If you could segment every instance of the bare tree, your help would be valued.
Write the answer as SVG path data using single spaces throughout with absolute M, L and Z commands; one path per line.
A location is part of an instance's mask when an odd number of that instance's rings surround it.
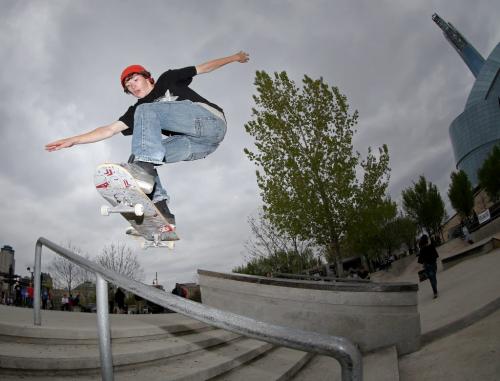
M 136 256 L 129 247 L 122 243 L 116 243 L 104 247 L 100 255 L 96 259 L 97 262 L 106 268 L 112 270 L 129 278 L 140 281 L 144 279 L 144 272 Z
M 317 247 L 312 240 L 303 241 L 296 237 L 290 237 L 286 232 L 281 232 L 265 218 L 262 210 L 257 218 L 252 216 L 248 220 L 253 236 L 252 238 L 246 241 L 244 245 L 248 253 L 248 259 L 266 258 L 279 253 L 290 253 L 300 257 L 307 252 L 317 252 Z
M 66 289 L 70 294 L 74 287 L 81 283 L 82 279 L 89 274 L 81 268 L 81 267 L 61 256 L 56 256 L 49 266 L 49 270 L 53 278 L 55 286 L 58 288 Z M 82 250 L 69 242 L 64 246 L 69 250 L 79 255 L 82 255 Z
M 296 236 L 294 238 L 285 232 L 280 232 L 277 227 L 267 220 L 262 210 L 257 217 L 250 217 L 248 220 L 253 236 L 253 237 L 244 243 L 247 250 L 246 262 L 244 265 L 234 268 L 232 272 L 265 276 L 276 273 L 289 273 L 298 274 L 321 264 L 320 254 L 319 249 L 312 240 L 305 241 Z

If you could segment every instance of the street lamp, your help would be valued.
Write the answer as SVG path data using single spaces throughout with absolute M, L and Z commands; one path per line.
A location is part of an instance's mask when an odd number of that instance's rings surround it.
M 31 283 L 33 286 L 34 277 L 34 273 L 35 272 L 31 271 L 30 267 L 27 267 L 27 271 L 30 272 L 31 276 Z

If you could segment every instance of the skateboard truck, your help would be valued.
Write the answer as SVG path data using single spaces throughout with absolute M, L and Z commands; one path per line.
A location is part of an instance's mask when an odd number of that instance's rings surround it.
M 148 240 L 144 241 L 142 245 L 143 248 L 146 249 L 152 247 L 154 248 L 165 247 L 169 248 L 170 250 L 174 249 L 175 245 L 175 241 L 166 241 L 160 240 L 160 236 L 157 232 L 153 235 L 153 239 L 152 241 Z
M 132 206 L 130 205 L 123 205 L 119 204 L 114 207 L 111 207 L 107 205 L 102 205 L 100 211 L 101 211 L 101 215 L 105 216 L 109 216 L 112 213 L 133 213 L 137 216 L 141 216 L 144 215 L 144 206 L 141 204 L 136 204 Z

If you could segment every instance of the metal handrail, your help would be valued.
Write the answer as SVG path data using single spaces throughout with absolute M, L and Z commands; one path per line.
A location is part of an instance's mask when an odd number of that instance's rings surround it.
M 101 365 L 101 375 L 103 380 L 108 381 L 113 380 L 113 372 L 108 307 L 108 296 L 107 283 L 111 282 L 119 287 L 154 303 L 189 317 L 216 327 L 277 345 L 334 357 L 341 365 L 342 381 L 362 381 L 362 359 L 360 351 L 354 344 L 344 337 L 332 336 L 279 326 L 259 321 L 243 316 L 213 308 L 160 290 L 128 278 L 76 254 L 40 236 L 36 243 L 34 273 L 35 280 L 34 295 L 34 325 L 41 325 L 40 301 L 41 297 L 41 258 L 42 246 L 46 246 L 56 253 L 77 264 L 86 270 L 96 274 L 97 319 Z

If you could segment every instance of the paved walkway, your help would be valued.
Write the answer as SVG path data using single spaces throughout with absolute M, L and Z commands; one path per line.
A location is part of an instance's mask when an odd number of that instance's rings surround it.
M 426 333 L 465 317 L 500 298 L 500 248 L 485 255 L 467 260 L 445 271 L 437 272 L 439 297 L 434 299 L 429 281 L 419 283 L 419 290 L 418 294 L 422 333 Z
M 178 314 L 154 314 L 126 315 L 110 314 L 110 324 L 113 337 L 122 337 L 152 335 L 163 334 L 167 331 L 180 330 L 184 327 L 197 328 L 205 327 L 205 324 Z M 61 338 L 69 337 L 81 339 L 97 338 L 97 314 L 93 313 L 67 312 L 58 311 L 42 310 L 42 328 L 51 332 L 50 337 Z M 25 335 L 37 335 L 38 328 L 33 325 L 34 319 L 33 310 L 28 308 L 15 307 L 0 305 L 0 335 L 7 330 L 11 335 L 13 330 L 19 329 Z
M 442 266 L 438 266 L 439 270 L 437 276 L 439 297 L 433 300 L 433 294 L 429 281 L 419 282 L 417 273 L 422 267 L 415 258 L 400 275 L 394 276 L 390 272 L 378 274 L 377 281 L 384 282 L 410 282 L 419 284 L 418 296 L 422 333 L 424 334 L 442 327 L 469 316 L 485 306 L 500 300 L 500 249 L 496 249 L 485 255 L 470 258 L 444 271 L 442 270 Z M 447 258 L 471 246 L 458 239 L 438 248 L 440 259 Z M 500 239 L 500 234 L 496 234 L 495 238 Z M 491 237 L 481 242 L 488 241 Z M 481 241 L 475 244 L 480 245 Z
M 450 331 L 444 336 L 426 344 L 418 351 L 400 358 L 399 367 L 401 381 L 431 381 L 440 380 L 469 381 L 473 380 L 496 381 L 500 379 L 500 308 L 486 317 L 479 318 L 489 305 L 492 309 L 500 307 L 500 248 L 484 255 L 470 258 L 444 271 L 438 272 L 438 283 L 439 297 L 433 300 L 431 287 L 428 281 L 419 283 L 419 311 L 421 315 L 422 333 L 432 339 L 433 333 L 441 331 L 446 332 L 446 326 Z M 440 257 L 445 258 L 463 250 L 464 246 L 457 241 L 440 250 Z M 420 267 L 416 260 L 398 280 L 408 280 L 409 276 L 414 276 Z M 496 234 L 495 238 L 500 239 L 500 234 Z
M 465 381 L 500 381 L 500 309 L 498 311 L 459 332 L 424 346 L 421 350 L 400 358 L 399 363 L 400 381 L 433 381 L 442 380 Z

